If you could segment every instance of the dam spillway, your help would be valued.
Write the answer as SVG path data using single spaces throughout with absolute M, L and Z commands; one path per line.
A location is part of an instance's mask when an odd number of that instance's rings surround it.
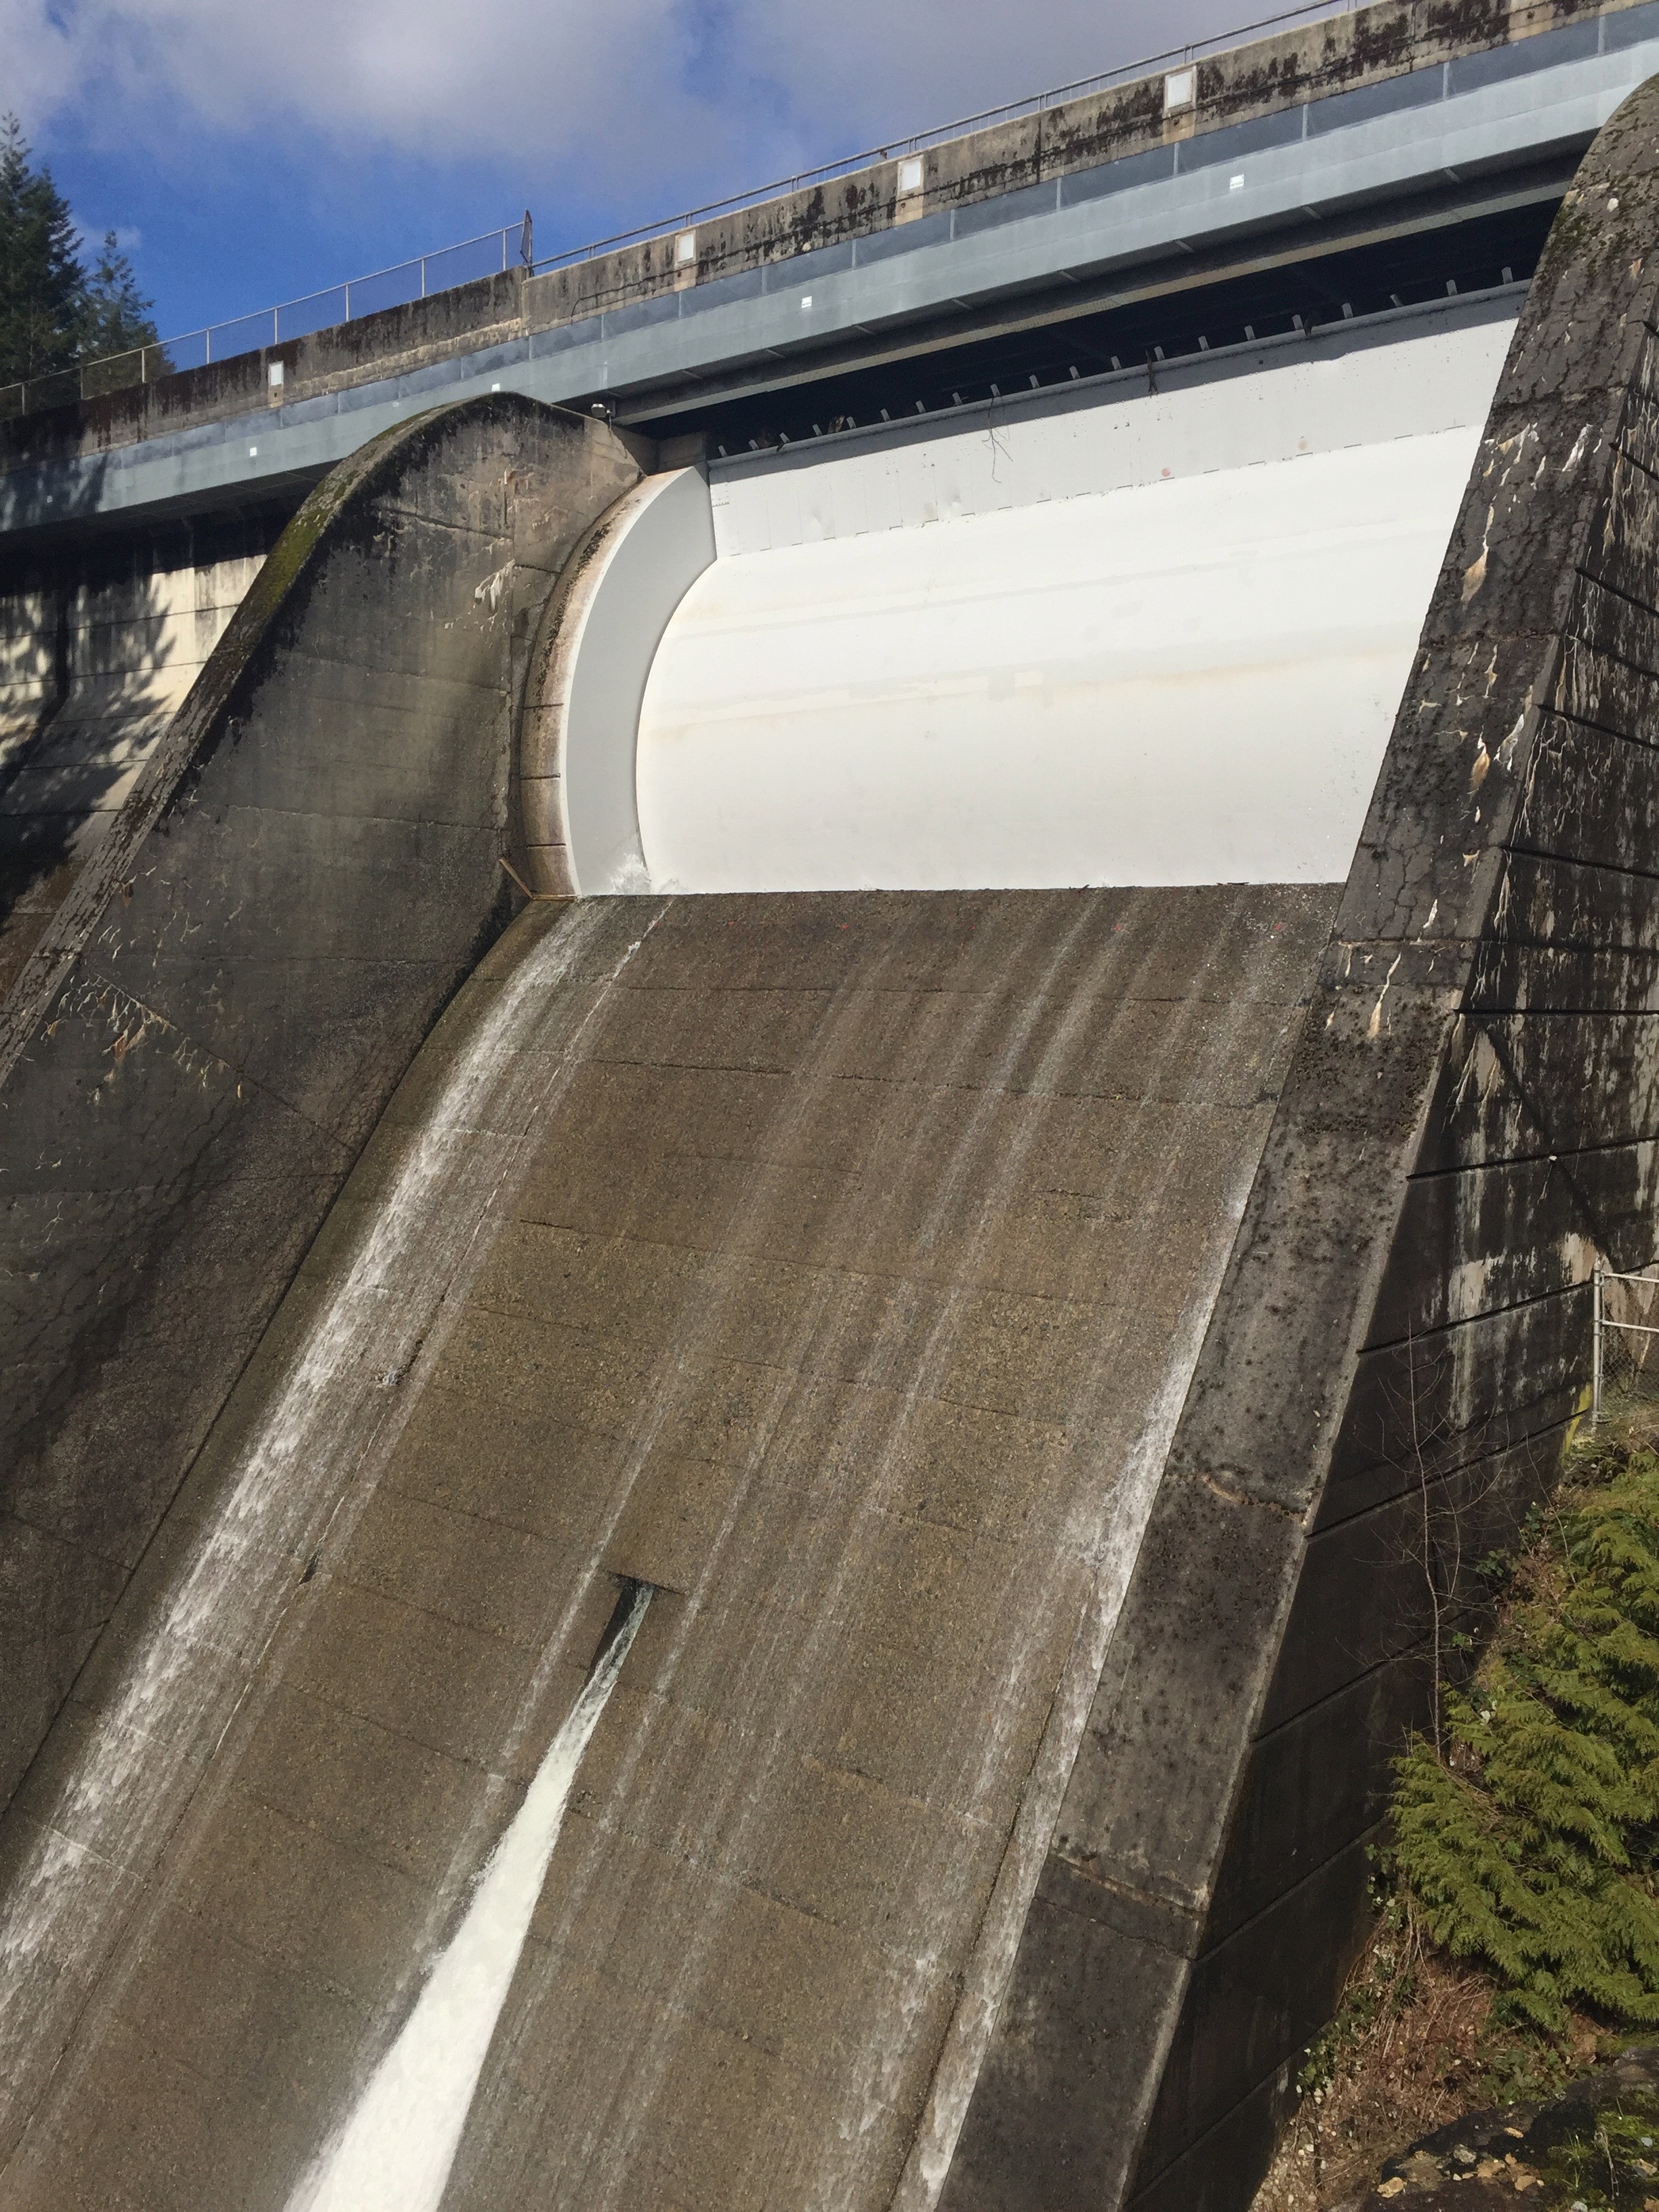
M 1235 890 L 582 903 L 550 922 L 532 908 L 441 1024 L 410 1082 L 431 1083 L 487 1002 L 530 971 L 558 992 L 560 937 L 584 931 L 558 1083 L 501 1188 L 489 1260 L 396 1385 L 356 1382 L 395 1401 L 398 1434 L 349 1545 L 257 1723 L 246 1708 L 215 1760 L 229 1788 L 190 1856 L 212 1889 L 152 1945 L 149 1971 L 183 2009 L 147 2032 L 178 2051 L 202 1971 L 171 1944 L 240 1944 L 251 1880 L 265 1926 L 314 1926 L 313 1973 L 406 1972 L 538 1727 L 581 1668 L 622 1574 L 659 1589 L 589 1761 L 507 2027 L 544 2087 L 471 2182 L 483 2203 L 512 2198 L 532 2170 L 586 2205 L 629 2203 L 672 2167 L 721 2202 L 890 2193 L 943 2013 L 970 1967 L 1025 1782 L 1045 1749 L 1059 1776 L 1086 1705 L 1086 1680 L 1056 1715 L 1055 1691 L 1110 1623 L 1263 1139 L 1308 964 L 1328 930 L 1329 892 Z M 85 1784 L 102 1863 L 173 1827 L 177 1805 L 136 1813 L 162 1771 L 114 1746 Z M 363 1910 L 406 1916 L 404 1941 L 330 1966 L 344 1896 L 369 1879 Z M 744 2037 L 747 2090 L 789 2121 L 736 2163 L 726 2053 Z M 376 1867 L 284 1846 L 318 1824 L 320 1787 Z M 634 2085 L 598 2142 L 585 2116 L 608 2078 Z M 610 1760 L 630 1777 L 621 1826 L 594 1818 Z M 868 2026 L 921 2020 L 927 2032 L 870 2047 Z M 62 1928 L 67 1984 L 95 1915 Z M 404 1206 L 406 1269 L 435 1257 Z M 302 2063 L 317 2024 L 302 2017 L 281 2078 Z M 263 1970 L 281 1984 L 300 1967 L 280 1942 Z M 218 1480 L 247 1483 L 246 1447 Z
M 42 891 L 0 1026 L 12 1500 L 44 1621 L 7 1726 L 0 2197 L 9 2208 L 289 2206 L 319 2179 L 440 1972 L 631 1589 L 653 1593 L 586 1747 L 441 2201 L 489 2207 L 1242 2207 L 1357 1939 L 1389 1756 L 1423 1706 L 1425 1577 L 1461 1618 L 1473 1559 L 1525 1511 L 1583 1406 L 1591 1267 L 1653 1255 L 1653 689 L 1654 94 L 1640 92 L 1601 133 L 1535 277 L 817 442 L 688 461 L 509 392 L 433 410 L 369 442 L 300 508 L 56 905 Z

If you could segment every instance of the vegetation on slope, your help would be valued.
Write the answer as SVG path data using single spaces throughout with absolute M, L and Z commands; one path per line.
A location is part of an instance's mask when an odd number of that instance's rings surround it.
M 1310 2212 L 1359 2188 L 1386 2154 L 1474 2107 L 1540 2099 L 1659 2021 L 1659 1425 L 1652 1417 L 1604 1430 L 1571 1455 L 1560 1490 L 1530 1517 L 1517 1558 L 1490 1564 L 1500 1589 L 1496 1629 L 1470 1681 L 1443 1689 L 1437 1739 L 1413 1741 L 1399 1762 L 1389 1844 L 1378 1863 L 1379 1928 L 1351 1978 L 1337 2021 L 1306 2057 L 1299 2083 L 1304 2099 L 1258 2203 L 1258 2212 Z
M 1468 1691 L 1445 1691 L 1441 1750 L 1419 1739 L 1401 1759 L 1394 1808 L 1393 1867 L 1427 1935 L 1452 1957 L 1477 1963 L 1497 1990 L 1493 2018 L 1560 2035 L 1574 2007 L 1624 2026 L 1659 2026 L 1659 1457 L 1645 1448 L 1625 1452 L 1587 1486 L 1583 1466 L 1530 1525 L 1498 1632 Z

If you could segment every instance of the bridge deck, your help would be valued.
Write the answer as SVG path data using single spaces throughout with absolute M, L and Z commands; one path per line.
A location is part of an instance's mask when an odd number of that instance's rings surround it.
M 1092 136 L 1066 111 L 979 134 L 930 152 L 927 185 L 906 202 L 884 164 L 860 218 L 823 216 L 815 230 L 787 201 L 696 232 L 697 262 L 680 276 L 647 247 L 526 280 L 520 272 L 204 371 L 6 427 L 0 435 L 0 537 L 73 531 L 299 495 L 366 439 L 424 407 L 501 387 L 579 407 L 599 399 L 657 435 L 698 429 L 724 405 L 1020 331 L 1376 241 L 1555 204 L 1590 139 L 1628 92 L 1659 68 L 1659 4 L 1649 1 L 1571 19 L 1493 47 L 1491 34 L 1435 44 L 1410 11 L 1389 3 L 1224 56 L 1187 115 L 1151 120 L 1125 90 L 1114 135 L 1096 116 Z M 1364 64 L 1348 48 L 1371 25 L 1375 45 L 1419 65 Z

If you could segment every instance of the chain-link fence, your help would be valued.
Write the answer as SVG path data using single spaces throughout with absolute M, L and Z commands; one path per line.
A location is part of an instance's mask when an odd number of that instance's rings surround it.
M 1594 1279 L 1595 1311 L 1592 1389 L 1593 1419 L 1617 1413 L 1638 1404 L 1659 1402 L 1659 1262 L 1649 1269 L 1628 1274 L 1598 1268 Z

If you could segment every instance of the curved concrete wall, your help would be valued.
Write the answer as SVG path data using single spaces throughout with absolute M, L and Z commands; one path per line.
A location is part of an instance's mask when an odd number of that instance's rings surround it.
M 0 1470 L 5 1616 L 0 1798 L 10 1792 L 396 1083 L 432 1021 L 510 911 L 502 871 L 515 699 L 536 617 L 570 547 L 640 472 L 633 455 L 605 428 L 507 395 L 431 414 L 374 442 L 321 485 L 277 544 L 104 838 L 31 951 L 0 1012 Z
M 690 468 L 647 478 L 606 514 L 571 560 L 542 621 L 526 690 L 520 745 L 522 836 L 532 887 L 544 896 L 589 896 L 648 890 L 635 793 L 635 738 L 647 677 L 664 631 L 687 591 L 716 556 L 707 483 L 699 471 Z
M 688 591 L 653 661 L 639 729 L 638 811 L 651 883 L 688 891 L 1340 881 L 1346 875 L 1508 342 L 1511 301 L 1395 319 L 1315 350 L 1283 344 L 1162 392 L 1103 392 L 1012 406 L 982 424 L 892 440 L 870 453 L 745 464 L 714 473 L 721 556 Z

